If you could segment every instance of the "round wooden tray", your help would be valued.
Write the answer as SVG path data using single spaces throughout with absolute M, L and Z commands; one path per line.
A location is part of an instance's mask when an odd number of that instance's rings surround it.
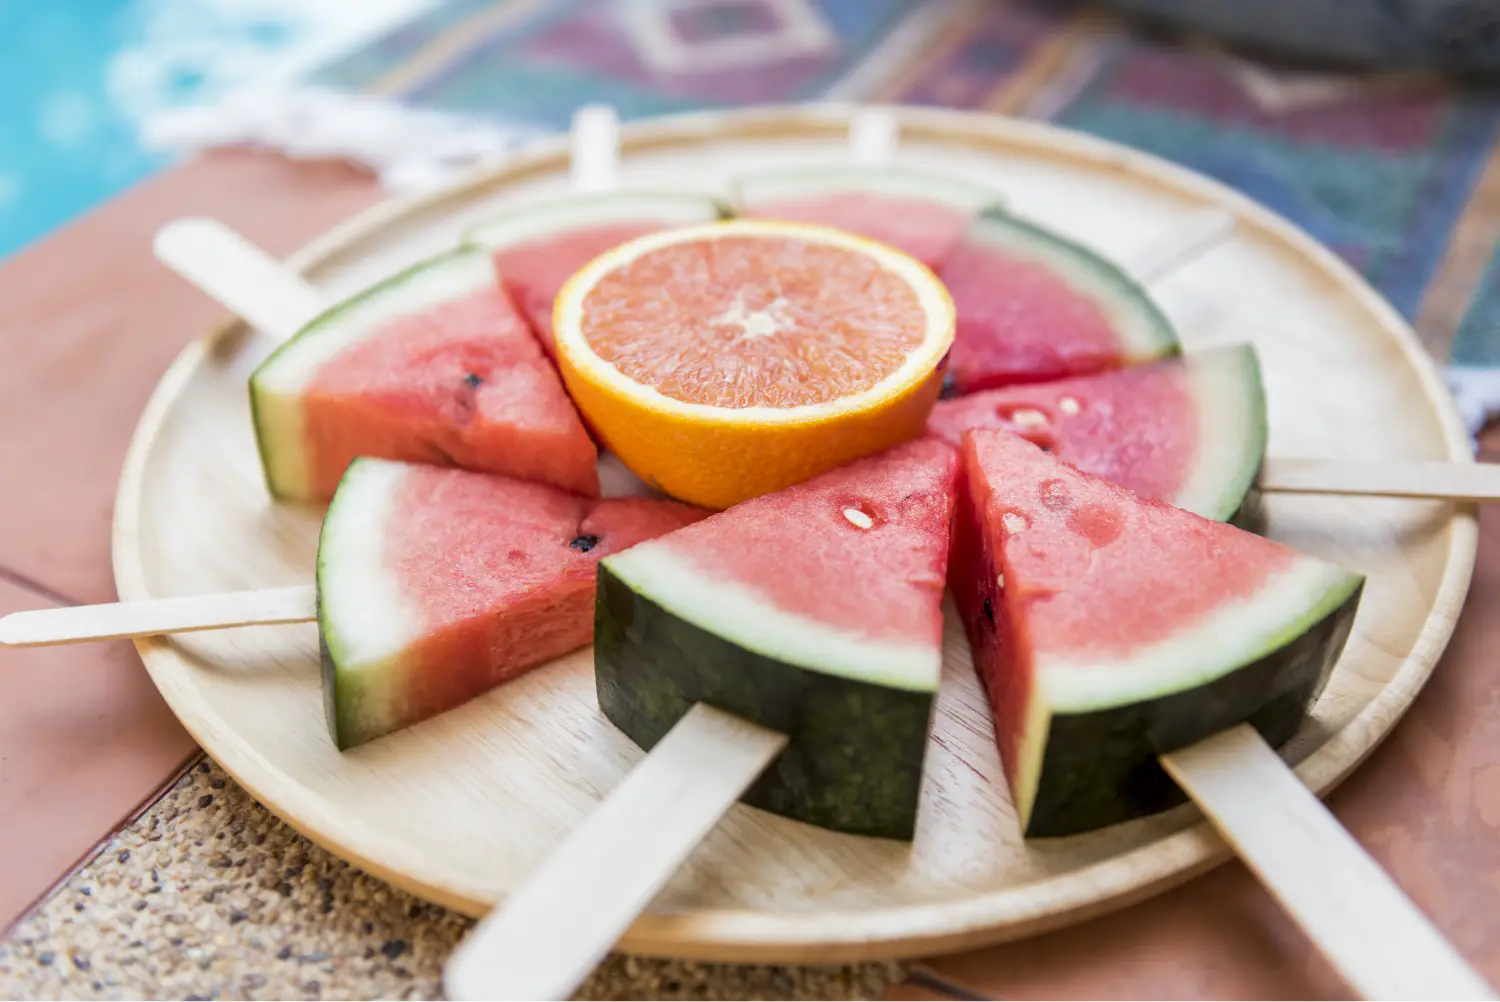
M 642 755 L 596 708 L 589 653 L 582 650 L 444 716 L 340 755 L 325 733 L 314 625 L 235 629 L 138 643 L 145 664 L 172 708 L 206 750 L 267 807 L 319 844 L 415 894 L 478 915 L 518 883 Z M 842 836 L 736 805 L 620 944 L 625 951 L 724 960 L 797 962 L 916 955 L 1007 939 L 1070 923 L 1158 892 L 1227 858 L 1228 850 L 1191 806 L 1086 836 L 1024 844 L 1017 834 L 984 702 L 960 630 L 950 614 L 947 667 L 932 739 L 918 834 L 912 845 Z M 966 113 L 904 109 L 900 161 L 982 178 L 1005 189 L 1014 209 L 1123 261 L 1211 204 L 1236 213 L 1239 233 L 1153 290 L 1181 329 L 1187 349 L 1246 339 L 1258 345 L 1267 379 L 1272 454 L 1472 461 L 1468 440 L 1442 384 L 1405 322 L 1348 267 L 1289 223 L 1220 185 L 1154 158 L 1052 127 Z M 272 504 L 262 483 L 248 412 L 246 377 L 271 346 L 263 335 L 234 324 L 187 348 L 164 377 L 139 423 L 122 475 L 115 516 L 114 563 L 120 597 L 129 599 L 311 582 L 320 510 Z M 1477 539 L 1472 510 L 1424 501 L 1277 496 L 1269 501 L 1270 536 L 1370 575 L 1353 635 L 1326 693 L 1287 754 L 1312 788 L 1325 792 L 1359 763 L 1407 708 L 1445 646 L 1470 580 Z M 449 246 L 468 220 L 567 186 L 565 145 L 560 142 L 437 195 L 381 204 L 300 251 L 292 262 L 330 293 L 347 293 L 414 259 Z M 849 108 L 820 106 L 678 116 L 624 129 L 624 184 L 716 188 L 735 170 L 844 158 Z

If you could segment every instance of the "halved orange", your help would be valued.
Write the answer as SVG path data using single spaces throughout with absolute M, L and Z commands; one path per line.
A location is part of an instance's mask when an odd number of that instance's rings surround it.
M 786 486 L 919 435 L 940 388 L 939 366 L 954 339 L 955 309 L 941 280 L 916 259 L 888 245 L 829 227 L 783 221 L 738 219 L 663 230 L 622 244 L 585 265 L 561 290 L 553 313 L 559 365 L 565 384 L 601 442 L 642 479 L 675 498 L 719 509 Z

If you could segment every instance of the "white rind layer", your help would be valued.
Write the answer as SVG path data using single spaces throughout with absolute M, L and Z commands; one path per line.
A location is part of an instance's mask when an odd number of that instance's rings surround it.
M 288 497 L 305 497 L 309 490 L 310 473 L 306 451 L 306 424 L 301 395 L 321 367 L 349 346 L 369 339 L 392 321 L 496 286 L 493 266 L 488 256 L 480 251 L 464 251 L 433 258 L 376 285 L 315 317 L 264 363 L 251 378 L 257 436 L 269 480 L 278 494 Z
M 1073 243 L 1058 235 L 1011 216 L 986 213 L 972 222 L 964 237 L 964 242 L 1000 249 L 1017 257 L 1041 264 L 1062 278 L 1075 293 L 1092 301 L 1109 317 L 1112 327 L 1119 333 L 1128 361 L 1142 361 L 1163 356 L 1177 350 L 1175 335 L 1165 315 L 1156 310 L 1147 292 L 1116 266 L 1084 247 Z
M 1084 656 L 1053 657 L 1039 651 L 1035 665 L 1036 691 L 1053 713 L 1082 713 L 1159 698 L 1208 684 L 1286 645 L 1342 605 L 1362 581 L 1361 577 L 1312 557 L 1302 557 L 1263 583 L 1252 595 L 1225 603 L 1197 621 L 1156 642 L 1134 650 L 1127 656 L 1092 660 Z
M 375 670 L 396 657 L 420 635 L 419 617 L 400 593 L 396 577 L 385 564 L 384 544 L 395 508 L 398 491 L 409 468 L 404 464 L 362 457 L 351 464 L 325 518 L 318 549 L 318 583 L 321 626 L 324 630 L 324 641 L 343 675 Z
M 628 587 L 687 622 L 749 651 L 812 671 L 876 685 L 919 692 L 936 692 L 942 665 L 941 644 L 936 636 L 930 644 L 890 644 L 826 625 L 770 603 L 750 589 L 732 580 L 708 575 L 666 542 L 647 542 L 606 558 L 601 562 Z
M 712 221 L 723 216 L 729 207 L 709 196 L 690 193 L 623 190 L 566 196 L 514 209 L 470 226 L 463 235 L 466 242 L 490 251 L 502 250 L 517 243 L 554 234 L 583 225 L 596 226 L 647 220 L 673 225 Z
M 1203 350 L 1183 357 L 1185 375 L 1195 408 L 1198 442 L 1197 459 L 1185 482 L 1172 500 L 1175 506 L 1215 520 L 1226 521 L 1239 510 L 1258 473 L 1266 449 L 1267 433 L 1264 392 L 1258 358 L 1253 347 L 1247 344 Z
M 840 192 L 858 192 L 937 202 L 967 212 L 976 212 L 983 207 L 1004 204 L 1005 198 L 1000 190 L 966 179 L 938 173 L 893 167 L 861 166 L 841 164 L 836 166 L 795 168 L 784 170 L 745 173 L 731 180 L 735 206 L 743 212 L 758 204 Z

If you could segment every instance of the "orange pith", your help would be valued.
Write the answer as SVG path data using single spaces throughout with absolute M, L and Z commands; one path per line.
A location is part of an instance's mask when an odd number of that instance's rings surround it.
M 925 337 L 927 318 L 911 286 L 864 253 L 797 237 L 735 236 L 678 243 L 649 250 L 602 276 L 582 301 L 581 332 L 593 352 L 630 379 L 678 401 L 724 408 L 766 407 L 787 408 L 827 402 L 871 388 L 894 372 Z

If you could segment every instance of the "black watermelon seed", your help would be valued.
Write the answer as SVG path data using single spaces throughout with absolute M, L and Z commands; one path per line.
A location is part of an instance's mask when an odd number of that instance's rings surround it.
M 470 389 L 477 388 L 484 383 L 483 377 L 476 373 L 471 372 L 464 375 L 464 381 Z
M 593 549 L 600 541 L 598 535 L 586 534 L 577 537 L 569 543 L 570 548 L 583 552 L 587 552 Z
M 995 621 L 992 604 L 990 600 L 987 596 L 983 601 L 983 612 L 987 619 L 991 627 L 994 627 Z

